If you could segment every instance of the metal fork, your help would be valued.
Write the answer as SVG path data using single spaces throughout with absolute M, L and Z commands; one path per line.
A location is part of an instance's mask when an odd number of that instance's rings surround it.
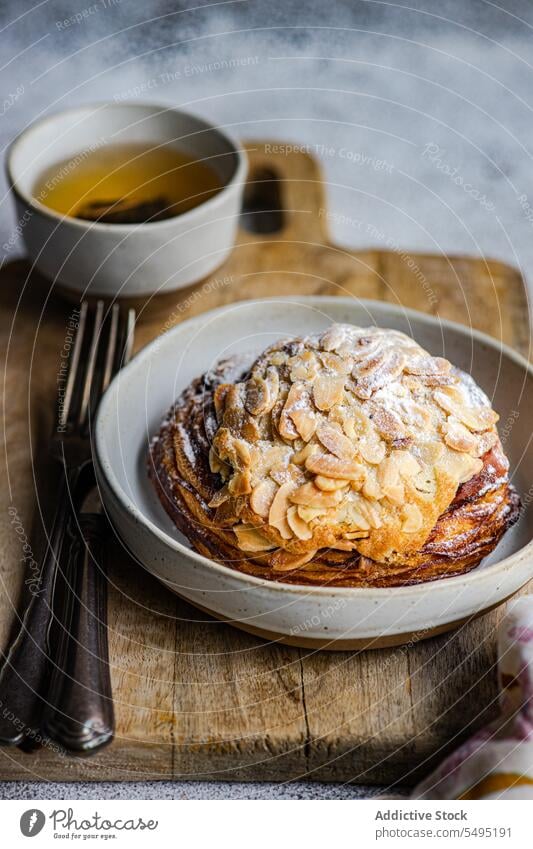
M 133 309 L 123 315 L 117 303 L 106 312 L 104 301 L 98 301 L 93 313 L 86 302 L 82 303 L 62 404 L 58 405 L 58 414 L 50 448 L 52 457 L 61 464 L 63 470 L 52 529 L 40 571 L 38 587 L 33 593 L 23 615 L 18 633 L 10 647 L 0 670 L 0 743 L 18 745 L 40 738 L 41 729 L 73 753 L 94 751 L 112 739 L 114 723 L 107 643 L 106 581 L 102 559 L 103 516 L 93 513 L 81 513 L 84 503 L 95 489 L 91 444 L 91 423 L 102 395 L 114 375 L 131 357 L 135 316 Z

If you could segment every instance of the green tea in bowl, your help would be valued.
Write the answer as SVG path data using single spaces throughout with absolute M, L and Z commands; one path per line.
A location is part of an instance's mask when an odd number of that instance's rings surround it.
M 34 196 L 43 204 L 57 213 L 81 219 L 112 224 L 131 224 L 160 221 L 189 211 L 221 190 L 222 184 L 214 168 L 205 162 L 169 145 L 155 145 L 143 143 L 111 144 L 83 151 L 48 167 L 39 177 L 33 189 Z

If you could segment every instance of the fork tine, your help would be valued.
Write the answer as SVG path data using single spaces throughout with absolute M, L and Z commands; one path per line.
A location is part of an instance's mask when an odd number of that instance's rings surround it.
M 96 306 L 92 336 L 88 359 L 78 420 L 78 425 L 81 429 L 85 424 L 87 417 L 90 402 L 99 344 L 103 322 L 104 302 L 99 300 Z
M 133 347 L 135 316 L 135 311 L 131 308 L 124 315 L 116 302 L 106 314 L 104 300 L 97 300 L 90 340 L 85 367 L 80 365 L 83 351 L 86 347 L 87 328 L 89 311 L 87 301 L 83 301 L 80 310 L 80 318 L 68 375 L 63 405 L 59 419 L 59 425 L 65 425 L 71 420 L 79 430 L 84 430 L 88 423 L 89 417 L 117 371 L 129 361 Z
M 103 378 L 99 393 L 95 399 L 96 403 L 106 390 L 111 380 L 117 373 L 130 360 L 134 339 L 135 311 L 132 307 L 124 314 L 117 303 L 112 308 L 107 350 L 106 354 Z
M 88 305 L 84 300 L 81 305 L 78 326 L 76 333 L 73 351 L 70 361 L 63 403 L 59 410 L 58 419 L 58 426 L 62 429 L 66 427 L 69 418 L 69 414 L 76 385 L 81 354 L 87 321 Z
M 127 365 L 131 357 L 133 349 L 135 324 L 135 310 L 131 307 L 127 312 L 125 332 L 125 337 L 122 350 L 122 360 L 120 364 L 120 367 Z
M 105 392 L 114 373 L 114 365 L 116 358 L 117 341 L 119 333 L 120 308 L 118 303 L 115 303 L 111 310 L 111 315 L 109 333 L 105 358 L 104 371 L 101 387 L 101 395 Z

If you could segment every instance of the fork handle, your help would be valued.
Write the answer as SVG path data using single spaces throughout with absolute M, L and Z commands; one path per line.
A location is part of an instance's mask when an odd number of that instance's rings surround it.
M 57 665 L 52 678 L 47 708 L 43 725 L 45 733 L 72 753 L 85 754 L 93 753 L 112 740 L 114 733 L 114 716 L 109 665 L 107 633 L 107 583 L 104 561 L 104 538 L 107 523 L 102 515 L 84 513 L 74 517 L 71 529 L 72 539 L 65 568 L 68 586 L 64 595 L 63 612 L 58 640 Z
M 26 740 L 30 742 L 37 735 L 44 705 L 42 698 L 43 686 L 49 671 L 48 631 L 51 619 L 52 600 L 59 559 L 64 538 L 69 508 L 67 479 L 63 474 L 61 482 L 56 511 L 46 551 L 38 574 L 27 581 L 31 597 L 24 612 L 17 635 L 4 657 L 0 673 L 0 744 L 19 745 Z

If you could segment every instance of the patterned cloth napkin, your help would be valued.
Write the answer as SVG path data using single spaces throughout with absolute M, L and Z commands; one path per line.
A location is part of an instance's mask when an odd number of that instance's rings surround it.
M 412 795 L 412 799 L 533 799 L 533 595 L 521 597 L 510 603 L 507 613 L 500 627 L 498 639 L 498 662 L 501 716 L 478 732 L 449 757 L 430 775 L 416 787 Z

